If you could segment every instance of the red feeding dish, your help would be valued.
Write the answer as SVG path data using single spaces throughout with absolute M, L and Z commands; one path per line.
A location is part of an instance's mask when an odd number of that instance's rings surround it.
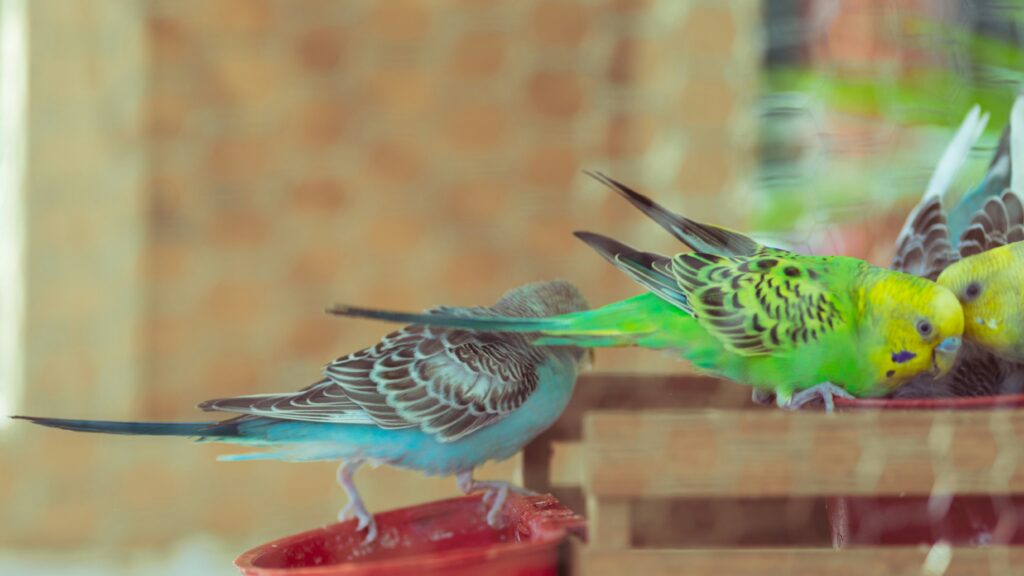
M 911 496 L 859 497 L 830 497 L 827 504 L 834 546 L 878 545 L 909 546 L 943 541 L 952 545 L 969 546 L 992 544 L 1024 544 L 1024 516 L 1024 495 L 957 495 L 951 498 Z M 853 399 L 835 398 L 836 409 L 844 411 L 870 409 L 893 410 L 994 410 L 1024 407 L 1024 394 L 955 398 Z
M 236 559 L 235 564 L 246 576 L 385 576 L 441 574 L 446 575 L 554 576 L 565 571 L 567 564 L 567 537 L 571 534 L 585 539 L 585 521 L 550 496 L 520 497 L 510 495 L 505 508 L 505 526 L 494 530 L 485 521 L 486 509 L 479 496 L 470 496 L 384 512 L 375 516 L 379 531 L 378 540 L 368 545 L 363 544 L 364 533 L 356 532 L 356 520 L 334 524 L 271 542 L 250 550 Z

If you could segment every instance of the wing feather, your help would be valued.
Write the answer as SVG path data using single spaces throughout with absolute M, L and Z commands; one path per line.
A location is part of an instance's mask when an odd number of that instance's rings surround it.
M 832 331 L 844 321 L 834 297 L 819 280 L 807 259 L 784 251 L 766 248 L 753 257 L 725 257 L 697 253 L 681 254 L 672 259 L 672 268 L 681 288 L 688 296 L 695 318 L 731 350 L 742 355 L 771 354 L 813 341 Z

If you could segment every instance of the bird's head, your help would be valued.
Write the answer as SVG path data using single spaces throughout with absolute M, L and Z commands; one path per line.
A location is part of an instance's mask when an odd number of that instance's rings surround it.
M 1024 360 L 1024 329 L 1020 321 L 1023 305 L 1021 283 L 1024 260 L 1024 242 L 1018 242 L 989 250 L 966 258 L 947 267 L 940 275 L 937 282 L 954 293 L 962 304 L 965 325 L 964 337 L 1004 357 L 1017 360 Z
M 952 367 L 960 348 L 964 325 L 964 319 L 960 303 L 951 291 L 929 280 L 897 272 L 885 271 L 863 277 L 859 293 L 860 331 L 868 344 L 868 354 L 872 368 L 877 371 L 877 380 L 890 390 L 896 388 L 911 378 L 923 373 L 930 373 L 936 376 L 945 375 Z
M 547 318 L 588 311 L 589 305 L 577 287 L 567 281 L 555 280 L 531 283 L 510 290 L 493 306 L 492 310 L 505 315 L 528 318 Z M 581 370 L 592 366 L 594 359 L 593 349 L 566 345 L 563 350 L 569 354 Z

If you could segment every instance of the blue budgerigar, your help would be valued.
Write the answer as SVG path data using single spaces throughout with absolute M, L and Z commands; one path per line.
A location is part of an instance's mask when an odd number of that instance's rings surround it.
M 341 460 L 337 479 L 350 499 L 338 518 L 356 517 L 372 543 L 378 532 L 353 483 L 353 474 L 366 460 L 420 471 L 429 475 L 456 475 L 458 487 L 465 493 L 484 491 L 488 522 L 496 526 L 509 491 L 526 492 L 506 482 L 473 480 L 473 469 L 486 461 L 507 459 L 557 420 L 570 399 L 578 373 L 591 356 L 580 347 L 540 347 L 529 344 L 537 335 L 478 332 L 410 325 L 386 336 L 375 346 L 344 356 L 326 366 L 323 380 L 295 393 L 265 394 L 210 400 L 199 405 L 203 410 L 236 413 L 240 416 L 221 421 L 186 423 L 117 422 L 17 416 L 38 424 L 75 431 L 117 434 L 194 437 L 200 440 L 261 447 L 266 451 L 220 457 L 224 460 L 275 459 L 289 461 Z M 587 303 L 576 288 L 565 281 L 529 284 L 507 292 L 493 307 L 456 308 L 443 306 L 430 311 L 447 315 L 543 317 L 587 310 Z

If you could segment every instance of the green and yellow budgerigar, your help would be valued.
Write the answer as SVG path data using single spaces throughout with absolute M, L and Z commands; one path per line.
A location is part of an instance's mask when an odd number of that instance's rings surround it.
M 526 319 L 438 313 L 414 314 L 337 305 L 328 311 L 334 314 L 493 332 L 508 331 L 538 333 L 535 345 L 630 346 L 673 350 L 701 370 L 774 392 L 781 406 L 799 405 L 817 395 L 838 392 L 860 397 L 883 395 L 912 377 L 925 372 L 944 374 L 954 362 L 964 325 L 960 304 L 950 291 L 923 278 L 879 268 L 851 257 L 809 257 L 762 245 L 745 235 L 716 226 L 702 224 L 673 213 L 612 179 L 600 178 L 696 252 L 669 257 L 637 250 L 602 235 L 582 231 L 576 235 L 650 292 L 591 311 L 544 318 Z

